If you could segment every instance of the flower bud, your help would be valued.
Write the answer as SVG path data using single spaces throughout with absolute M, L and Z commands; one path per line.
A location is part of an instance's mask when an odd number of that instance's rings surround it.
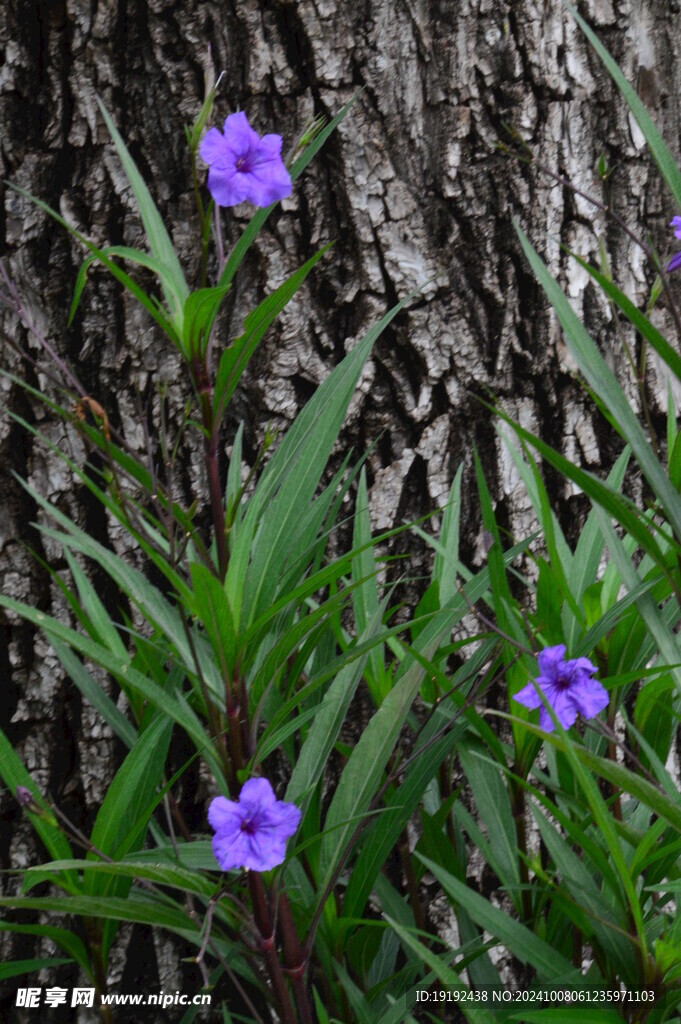
M 33 802 L 33 796 L 30 790 L 26 787 L 19 785 L 16 790 L 16 799 L 23 808 L 29 808 Z

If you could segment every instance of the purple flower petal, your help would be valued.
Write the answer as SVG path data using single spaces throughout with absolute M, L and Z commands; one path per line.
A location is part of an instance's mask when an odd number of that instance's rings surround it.
M 276 134 L 268 134 L 259 139 L 257 160 L 275 160 L 280 157 L 283 143 L 282 137 Z
M 292 190 L 292 182 L 288 172 L 280 160 L 278 167 L 272 161 L 265 163 L 259 163 L 254 166 L 249 175 L 250 183 L 250 189 L 249 200 L 257 206 L 267 206 L 290 195 Z
M 260 831 L 249 837 L 249 845 L 248 861 L 243 865 L 251 870 L 262 871 L 271 870 L 283 862 L 286 856 L 286 839 Z
M 229 871 L 248 866 L 247 862 L 249 858 L 249 836 L 238 828 L 234 833 L 226 833 L 218 832 L 213 838 L 212 844 L 214 854 L 223 871 Z
M 256 813 L 270 806 L 274 806 L 277 802 L 275 794 L 270 782 L 264 778 L 256 777 L 248 780 L 242 787 L 239 799 L 239 804 L 249 813 Z
M 667 272 L 669 273 L 677 269 L 681 264 L 681 251 L 672 258 L 667 267 Z
M 241 111 L 227 117 L 224 124 L 224 146 L 238 157 L 244 157 L 257 148 L 260 141 L 258 134 L 250 125 L 245 112 Z
M 527 708 L 532 710 L 542 706 L 542 702 L 536 687 L 533 682 L 529 682 L 525 687 L 515 694 L 513 698 Z
M 212 802 L 208 814 L 209 820 L 216 833 L 213 839 L 213 851 L 222 869 L 226 871 L 241 868 L 259 871 L 271 870 L 286 859 L 286 842 L 297 830 L 302 814 L 295 804 L 277 800 L 270 782 L 263 778 L 252 778 L 246 782 L 242 788 L 239 801 L 231 801 L 223 797 L 217 797 Z
M 579 712 L 587 718 L 592 718 L 606 707 L 609 699 L 607 692 L 600 682 L 592 678 L 598 669 L 588 658 L 582 657 L 571 660 L 565 660 L 566 646 L 561 644 L 542 650 L 537 658 L 541 673 L 535 680 L 563 727 L 567 729 L 573 725 Z M 515 699 L 530 709 L 540 708 L 539 724 L 546 731 L 552 731 L 555 727 L 553 720 L 536 691 L 534 683 L 530 683 L 515 695 Z
M 234 167 L 229 168 L 216 165 L 212 165 L 209 170 L 208 181 L 208 187 L 215 202 L 219 206 L 232 206 L 237 205 L 249 198 L 249 183 L 244 180 L 245 176 L 237 173 Z
M 538 661 L 541 674 L 553 678 L 557 669 L 564 660 L 567 647 L 563 644 L 543 649 L 538 656 Z
M 609 700 L 608 692 L 597 679 L 587 679 L 581 682 L 579 686 L 574 688 L 572 695 L 572 699 L 579 712 L 586 718 L 593 718 L 608 706 Z
M 282 140 L 281 136 L 274 134 L 265 135 L 262 139 L 250 125 L 244 112 L 238 112 L 229 116 L 224 123 L 224 133 L 214 128 L 207 133 L 201 146 L 201 156 L 209 166 L 208 187 L 215 202 L 220 206 L 233 206 L 247 200 L 259 206 L 267 206 L 291 194 L 292 188 L 291 177 L 281 158 Z
M 560 691 L 555 694 L 555 699 L 550 701 L 554 711 L 563 728 L 568 729 L 573 725 L 577 717 L 577 710 L 572 702 L 568 691 Z M 539 723 L 542 729 L 548 732 L 555 730 L 555 724 L 545 707 L 540 712 L 540 719 Z M 547 700 L 549 696 L 547 693 Z
M 568 662 L 569 667 L 573 673 L 577 672 L 591 674 L 597 672 L 597 667 L 588 659 L 584 657 L 579 657 L 581 658 L 574 659 Z
M 220 130 L 216 128 L 211 128 L 206 134 L 200 146 L 200 154 L 201 158 L 205 163 L 210 165 L 219 163 L 224 161 L 227 155 L 224 136 Z M 233 166 L 235 162 L 229 153 L 229 158 Z
M 215 831 L 232 829 L 240 827 L 242 816 L 238 803 L 234 801 L 229 800 L 223 796 L 218 796 L 212 801 L 208 811 L 208 819 L 211 826 Z
M 274 806 L 267 808 L 263 817 L 267 819 L 263 826 L 270 829 L 274 829 L 282 836 L 288 838 L 296 833 L 303 812 L 294 804 L 281 801 L 276 801 Z
M 674 234 L 677 239 L 681 239 L 681 216 L 675 216 L 670 223 L 670 226 L 675 229 Z

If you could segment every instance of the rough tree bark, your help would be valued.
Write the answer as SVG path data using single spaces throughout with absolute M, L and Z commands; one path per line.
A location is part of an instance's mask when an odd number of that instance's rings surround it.
M 517 535 L 528 526 L 528 503 L 478 396 L 491 387 L 513 415 L 594 469 L 608 464 L 613 454 L 609 435 L 577 384 L 554 320 L 520 254 L 511 219 L 517 215 L 589 321 L 613 363 L 626 372 L 608 317 L 560 250 L 561 242 L 594 256 L 597 231 L 605 232 L 612 262 L 626 288 L 642 297 L 652 278 L 635 246 L 568 191 L 495 151 L 508 121 L 544 160 L 599 195 L 594 163 L 603 151 L 616 169 L 612 181 L 616 206 L 625 219 L 650 231 L 663 253 L 668 250 L 666 224 L 674 212 L 647 158 L 640 133 L 560 0 L 222 0 L 8 0 L 0 7 L 0 80 L 1 176 L 49 202 L 97 243 L 141 244 L 141 226 L 94 99 L 100 93 L 158 200 L 189 275 L 196 271 L 197 232 L 183 129 L 200 109 L 205 72 L 225 70 L 215 121 L 242 107 L 261 130 L 277 130 L 290 141 L 313 114 L 332 115 L 363 87 L 358 103 L 255 245 L 230 297 L 224 339 L 236 333 L 249 307 L 331 238 L 338 243 L 266 339 L 238 399 L 223 441 L 227 452 L 235 421 L 244 418 L 251 458 L 268 423 L 284 429 L 320 380 L 373 321 L 415 287 L 424 291 L 379 342 L 349 416 L 343 441 L 361 451 L 381 436 L 369 460 L 374 524 L 381 529 L 443 503 L 459 461 L 466 466 L 466 558 L 477 561 L 482 549 L 471 471 L 473 445 L 480 450 L 502 522 Z M 66 314 L 83 252 L 41 212 L 3 185 L 0 227 L 7 265 L 41 328 L 74 364 L 90 394 L 141 444 L 135 393 L 153 404 L 155 378 L 164 377 L 178 409 L 187 393 L 176 356 L 104 272 L 92 272 L 81 314 L 67 331 Z M 69 683 L 44 640 L 11 616 L 2 615 L 0 725 L 18 746 L 37 783 L 57 798 L 85 829 L 91 823 L 121 750 Z M 47 555 L 30 524 L 38 511 L 9 473 L 16 471 L 109 544 L 122 546 L 53 459 L 5 416 L 1 419 L 0 582 L 5 592 L 48 609 L 59 606 L 54 586 L 25 545 Z M 674 152 L 678 151 L 680 81 L 675 0 L 587 0 L 579 5 L 649 105 Z M 199 981 L 163 938 L 123 929 L 114 986 L 123 991 L 198 987 Z M 38 856 L 32 832 L 7 791 L 0 793 L 4 824 L 0 838 L 0 868 L 26 866 Z M 59 444 L 63 431 L 4 379 L 1 390 L 8 406 L 41 423 Z M 25 938 L 0 934 L 2 957 L 30 955 Z M 555 499 L 568 523 L 579 499 L 553 481 Z M 1 326 L 35 353 L 36 345 L 5 313 Z M 227 240 L 235 241 L 247 215 L 225 216 Z M 184 486 L 200 485 L 187 448 Z M 201 783 L 196 779 L 196 828 L 204 828 Z M 11 984 L 0 1014 L 16 1021 Z M 657 417 L 664 407 L 662 380 L 651 399 Z M 2 363 L 20 373 L 18 360 L 7 351 Z M 16 880 L 4 877 L 2 889 L 15 892 Z

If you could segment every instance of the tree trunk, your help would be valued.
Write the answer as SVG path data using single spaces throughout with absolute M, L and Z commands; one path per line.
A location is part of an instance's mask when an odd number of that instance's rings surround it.
M 472 467 L 477 446 L 504 526 L 520 537 L 531 522 L 529 503 L 480 398 L 494 392 L 512 416 L 595 471 L 611 463 L 611 435 L 577 381 L 554 319 L 524 259 L 512 225 L 516 216 L 565 286 L 624 381 L 627 368 L 609 316 L 560 247 L 562 243 L 594 259 L 603 232 L 616 279 L 643 301 L 655 274 L 626 236 L 570 191 L 496 149 L 511 124 L 541 160 L 602 198 L 595 166 L 601 152 L 615 169 L 610 183 L 617 212 L 667 254 L 672 207 L 647 155 L 640 132 L 561 0 L 343 0 L 245 0 L 239 3 L 214 0 L 7 0 L 0 10 L 2 177 L 49 203 L 96 243 L 142 245 L 142 226 L 94 98 L 102 96 L 173 233 L 189 281 L 198 275 L 198 234 L 183 125 L 193 123 L 204 96 L 204 76 L 224 72 L 213 122 L 242 107 L 258 130 L 282 132 L 286 150 L 314 114 L 332 116 L 362 89 L 351 112 L 275 214 L 247 257 L 229 299 L 221 340 L 237 336 L 247 310 L 328 241 L 337 243 L 265 339 L 238 395 L 222 441 L 227 453 L 236 421 L 246 420 L 247 456 L 252 460 L 267 426 L 285 430 L 305 400 L 351 345 L 400 298 L 422 289 L 379 341 L 351 409 L 341 444 L 361 453 L 374 443 L 369 459 L 373 526 L 382 529 L 442 505 L 459 462 L 465 465 L 464 557 L 478 563 L 484 552 Z M 173 409 L 182 410 L 189 391 L 177 356 L 104 270 L 92 269 L 77 319 L 67 328 L 67 313 L 84 250 L 35 206 L 2 184 L 1 227 L 6 264 L 39 328 L 73 365 L 90 395 L 142 450 L 137 395 L 153 408 L 158 378 L 166 380 Z M 34 779 L 88 831 L 122 751 L 67 678 L 44 639 L 11 615 L 1 616 L 0 669 L 5 686 L 0 725 L 18 747 Z M 6 594 L 54 612 L 63 604 L 58 588 L 33 554 L 60 558 L 30 526 L 39 509 L 10 473 L 28 478 L 38 491 L 119 551 L 125 543 L 64 472 L 62 464 L 5 414 L 0 420 L 0 584 Z M 676 0 L 587 0 L 579 5 L 647 104 L 675 154 L 678 148 L 680 82 Z M 113 988 L 119 991 L 198 990 L 201 978 L 162 937 L 122 929 Z M 24 867 L 43 856 L 11 793 L 0 794 L 5 823 L 0 844 L 0 867 Z M 57 445 L 67 443 L 63 427 L 8 379 L 1 381 L 8 408 L 42 427 Z M 0 932 L 2 959 L 54 953 L 48 945 Z M 553 480 L 553 495 L 566 523 L 576 521 L 580 500 Z M 5 310 L 1 328 L 36 358 L 38 345 Z M 43 389 L 53 385 L 6 349 L 3 364 Z M 233 245 L 250 214 L 224 211 L 225 245 Z M 189 444 L 184 453 L 186 491 L 203 488 Z M 12 979 L 1 1004 L 3 1020 L 29 1020 L 13 1007 L 17 984 Z M 196 777 L 194 827 L 205 831 L 205 788 Z M 657 421 L 665 405 L 665 379 L 650 397 Z M 17 879 L 3 875 L 4 892 L 16 892 Z M 60 983 L 77 984 L 77 975 L 67 968 Z

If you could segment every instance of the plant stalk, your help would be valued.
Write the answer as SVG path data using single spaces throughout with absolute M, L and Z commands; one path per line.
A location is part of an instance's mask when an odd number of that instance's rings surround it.
M 314 1019 L 305 981 L 305 977 L 309 961 L 304 952 L 300 943 L 291 911 L 290 903 L 287 893 L 283 892 L 279 896 L 278 906 L 284 950 L 287 966 L 287 973 L 290 978 L 302 1024 L 315 1024 Z
M 260 872 L 248 871 L 248 880 L 253 904 L 255 921 L 261 937 L 261 946 L 267 966 L 273 990 L 284 1024 L 298 1024 L 297 1017 L 286 986 L 283 971 L 276 948 L 274 930 L 267 902 L 262 878 Z

